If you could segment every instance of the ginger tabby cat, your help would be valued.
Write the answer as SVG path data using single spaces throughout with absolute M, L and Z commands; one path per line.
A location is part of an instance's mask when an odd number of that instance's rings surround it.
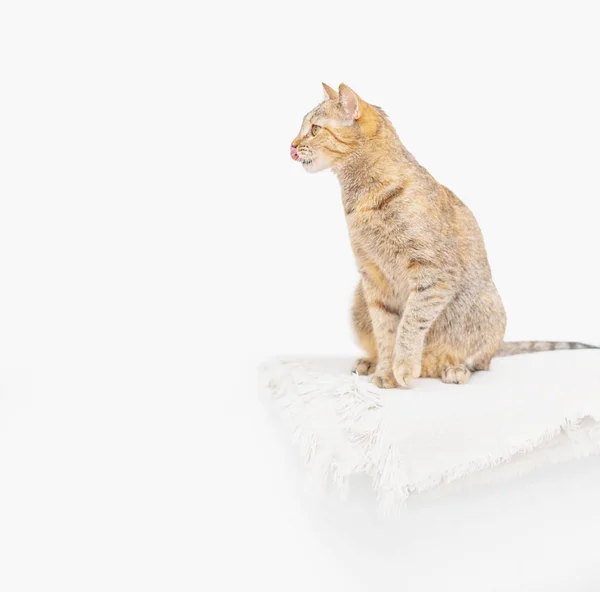
M 494 356 L 530 351 L 591 347 L 583 344 L 563 342 L 525 342 L 503 343 L 506 321 L 505 309 L 493 281 L 481 232 L 471 211 L 448 189 L 435 180 L 402 145 L 390 121 L 381 109 L 364 101 L 346 85 L 340 85 L 338 92 L 324 84 L 325 100 L 305 116 L 300 132 L 291 144 L 291 157 L 311 173 L 331 168 L 339 179 L 351 244 L 360 274 L 353 305 L 352 318 L 357 338 L 368 355 L 358 360 L 355 370 L 360 374 L 369 374 L 371 382 L 382 388 L 409 387 L 417 377 L 435 377 L 447 383 L 465 384 L 475 370 L 487 370 Z

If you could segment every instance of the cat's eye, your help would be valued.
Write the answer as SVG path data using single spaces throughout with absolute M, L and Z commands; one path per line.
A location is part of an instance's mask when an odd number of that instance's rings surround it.
M 316 135 L 319 131 L 321 128 L 320 126 L 316 125 L 312 125 L 311 132 L 312 136 L 316 136 Z

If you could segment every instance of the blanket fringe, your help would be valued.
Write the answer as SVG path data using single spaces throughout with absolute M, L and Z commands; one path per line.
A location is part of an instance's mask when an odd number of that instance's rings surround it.
M 313 484 L 323 489 L 329 481 L 339 490 L 343 499 L 347 496 L 349 476 L 363 472 L 371 477 L 378 502 L 385 516 L 397 518 L 411 494 L 430 490 L 443 483 L 449 483 L 477 475 L 479 482 L 493 481 L 493 469 L 513 463 L 515 467 L 514 475 L 520 475 L 544 464 L 600 453 L 600 425 L 598 416 L 587 412 L 565 419 L 555 428 L 546 430 L 537 437 L 466 463 L 455 466 L 429 478 L 413 481 L 404 468 L 400 452 L 393 444 L 393 427 L 387 424 L 380 391 L 353 374 L 329 376 L 316 370 L 312 373 L 301 364 L 291 360 L 276 359 L 263 364 L 260 369 L 261 387 L 274 401 L 300 449 Z M 560 437 L 570 448 L 561 454 L 548 453 L 540 457 L 544 462 L 537 462 L 531 453 L 544 450 Z M 337 426 L 326 422 L 332 415 L 338 418 Z M 528 461 L 516 463 L 520 458 Z

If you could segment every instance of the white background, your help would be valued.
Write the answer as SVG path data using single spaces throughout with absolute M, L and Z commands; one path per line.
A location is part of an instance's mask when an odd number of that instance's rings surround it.
M 195 590 L 335 591 L 340 590 L 599 590 L 600 469 L 596 458 L 545 471 L 521 480 L 411 507 L 400 524 L 384 524 L 358 491 L 347 506 L 306 496 L 299 459 L 255 390 L 257 363 L 277 353 L 356 353 L 347 319 L 356 277 L 336 181 L 329 172 L 309 177 L 289 157 L 289 147 L 304 114 L 321 99 L 320 82 L 344 83 L 388 112 L 408 150 L 441 182 L 453 189 L 473 210 L 483 230 L 494 275 L 508 311 L 508 339 L 563 339 L 599 342 L 598 278 L 599 160 L 598 19 L 594 2 L 434 3 L 264 2 L 203 5 L 197 2 L 20 2 L 2 3 L 0 7 L 0 591 Z

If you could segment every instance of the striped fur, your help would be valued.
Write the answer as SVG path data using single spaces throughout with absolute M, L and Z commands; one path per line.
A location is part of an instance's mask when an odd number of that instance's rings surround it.
M 518 341 L 516 342 L 504 342 L 496 354 L 497 357 L 507 356 L 524 353 L 540 352 L 557 350 L 580 349 L 600 349 L 600 347 L 578 342 L 544 341 Z
M 380 388 L 409 387 L 417 376 L 440 378 L 444 382 L 461 384 L 467 382 L 474 371 L 487 370 L 493 357 L 526 351 L 542 351 L 573 346 L 543 342 L 503 344 L 506 321 L 504 307 L 493 281 L 481 232 L 472 212 L 452 191 L 437 182 L 404 147 L 384 111 L 363 100 L 343 83 L 337 93 L 325 84 L 325 100 L 305 116 L 299 133 L 292 143 L 291 154 L 310 173 L 330 168 L 338 177 L 350 240 L 360 276 L 352 309 L 352 320 L 357 339 L 367 354 L 356 363 L 356 372 L 370 375 L 370 380 Z

